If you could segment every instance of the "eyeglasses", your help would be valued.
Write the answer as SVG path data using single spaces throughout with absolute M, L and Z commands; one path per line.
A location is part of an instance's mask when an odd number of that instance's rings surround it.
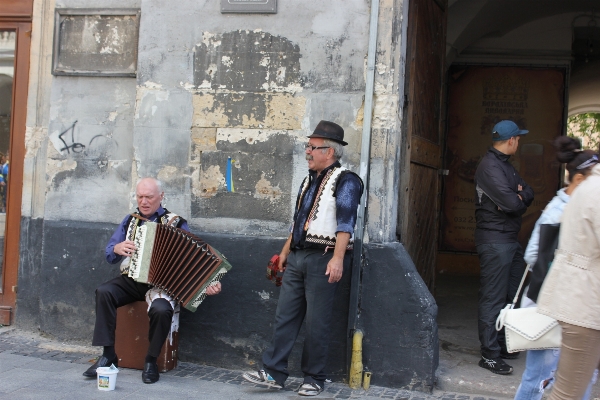
M 326 149 L 331 147 L 329 146 L 314 146 L 310 144 L 306 144 L 305 147 L 306 150 L 309 150 L 309 148 L 311 152 L 318 149 Z

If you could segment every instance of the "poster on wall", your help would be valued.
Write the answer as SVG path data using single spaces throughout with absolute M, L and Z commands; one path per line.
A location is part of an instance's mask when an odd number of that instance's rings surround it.
M 448 80 L 448 120 L 445 164 L 449 172 L 445 178 L 441 222 L 440 251 L 475 252 L 474 238 L 475 222 L 475 199 L 474 176 L 479 161 L 491 145 L 491 134 L 493 126 L 499 121 L 507 119 L 513 120 L 522 129 L 530 130 L 528 134 L 521 137 L 518 152 L 509 159 L 522 177 L 534 189 L 535 199 L 524 215 L 519 240 L 522 245 L 526 245 L 532 230 L 543 209 L 560 187 L 560 164 L 556 161 L 553 140 L 564 132 L 565 68 L 488 67 L 487 66 L 462 66 L 451 67 Z

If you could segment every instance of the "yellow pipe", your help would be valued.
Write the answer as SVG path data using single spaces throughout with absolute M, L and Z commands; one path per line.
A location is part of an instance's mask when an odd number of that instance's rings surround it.
M 364 372 L 363 381 L 363 388 L 364 390 L 368 390 L 370 386 L 371 375 L 372 373 L 368 371 L 366 371 Z
M 350 373 L 349 380 L 349 384 L 350 388 L 354 389 L 358 389 L 361 387 L 362 379 L 363 368 L 362 359 L 362 344 L 363 334 L 361 330 L 357 329 L 354 334 L 353 339 L 353 347 L 352 351 Z

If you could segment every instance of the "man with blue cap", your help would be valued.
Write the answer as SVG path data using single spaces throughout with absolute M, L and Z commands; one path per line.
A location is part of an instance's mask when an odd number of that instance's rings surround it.
M 481 347 L 481 358 L 479 366 L 497 374 L 510 374 L 514 369 L 502 359 L 518 358 L 518 353 L 508 353 L 506 349 L 504 331 L 496 332 L 495 323 L 502 308 L 511 302 L 517 291 L 525 266 L 522 249 L 517 238 L 521 225 L 522 216 L 534 199 L 534 192 L 519 175 L 515 168 L 509 162 L 509 158 L 517 152 L 520 137 L 529 131 L 520 129 L 514 121 L 504 120 L 495 125 L 492 132 L 492 146 L 481 160 L 475 174 L 475 213 L 476 219 L 475 242 L 480 262 L 480 281 L 478 315 L 478 330 Z

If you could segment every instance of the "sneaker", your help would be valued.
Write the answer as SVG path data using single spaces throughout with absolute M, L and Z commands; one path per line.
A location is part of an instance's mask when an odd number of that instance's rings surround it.
M 283 385 L 278 383 L 264 370 L 260 370 L 255 372 L 246 372 L 241 375 L 245 380 L 255 384 L 278 389 L 283 389 Z
M 505 363 L 501 357 L 493 358 L 487 358 L 482 356 L 481 360 L 480 360 L 478 365 L 483 368 L 487 369 L 494 373 L 498 374 L 503 375 L 511 374 L 513 372 L 513 368 L 509 365 Z
M 317 384 L 315 383 L 303 383 L 299 390 L 298 389 L 298 394 L 302 396 L 316 396 L 320 394 L 323 390 L 323 388 Z
M 510 353 L 506 351 L 501 351 L 500 357 L 504 359 L 516 359 L 519 357 L 520 353 L 521 352 L 516 352 Z

